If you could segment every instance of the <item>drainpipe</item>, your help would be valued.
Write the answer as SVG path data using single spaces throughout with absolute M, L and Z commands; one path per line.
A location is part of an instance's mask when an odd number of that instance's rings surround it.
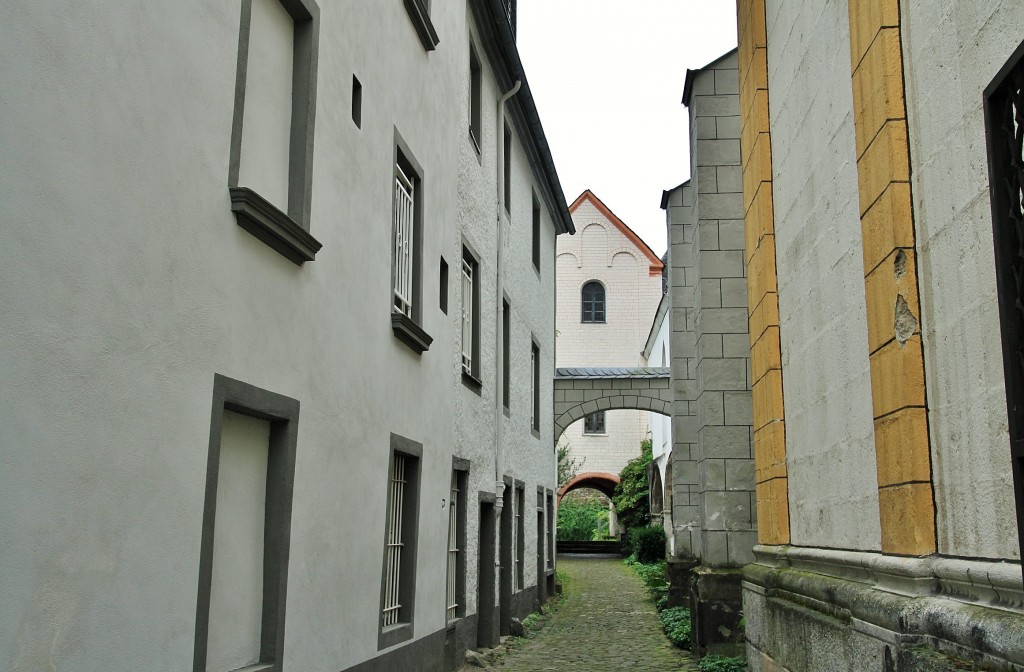
M 500 517 L 503 507 L 504 478 L 503 427 L 503 399 L 504 376 L 503 365 L 503 314 L 504 242 L 504 226 L 502 220 L 504 208 L 504 126 L 504 115 L 505 103 L 520 90 L 522 82 L 518 79 L 512 88 L 499 98 L 497 113 L 497 187 L 496 191 L 497 215 L 497 270 L 496 327 L 495 334 L 496 338 L 495 413 L 495 489 L 496 496 L 495 509 L 496 516 Z

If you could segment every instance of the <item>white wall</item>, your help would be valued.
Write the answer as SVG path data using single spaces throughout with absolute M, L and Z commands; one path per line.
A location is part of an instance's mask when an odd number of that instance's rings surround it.
M 982 106 L 984 89 L 1020 43 L 1024 21 L 1024 4 L 1004 0 L 982 3 L 958 3 L 951 0 L 901 1 L 913 196 L 922 302 L 922 322 L 939 550 L 950 555 L 995 558 L 1019 558 L 1009 452 L 1009 444 L 995 280 L 985 127 Z
M 774 198 L 787 456 L 792 544 L 871 550 L 881 548 L 868 354 L 862 248 L 855 155 L 847 3 L 797 3 L 768 0 L 766 7 Z
M 661 295 L 661 275 L 651 276 L 649 270 L 651 262 L 635 244 L 587 198 L 571 213 L 577 232 L 575 236 L 560 236 L 557 241 L 557 346 L 556 363 L 557 367 L 618 366 L 642 366 L 642 353 Z M 582 420 L 569 425 L 561 440 L 569 445 L 570 456 L 584 461 L 580 473 L 598 471 L 618 474 L 628 461 L 640 454 L 640 443 L 647 433 L 646 413 L 640 411 L 621 410 L 606 412 L 607 436 L 584 435 Z M 592 279 L 604 284 L 606 295 L 606 323 L 583 323 L 581 319 L 581 293 L 583 285 Z
M 292 522 L 284 668 L 336 672 L 376 655 L 390 432 L 423 443 L 415 639 L 444 629 L 446 509 L 453 453 L 472 460 L 470 491 L 493 490 L 493 320 L 483 320 L 484 397 L 475 397 L 459 380 L 456 282 L 462 227 L 479 247 L 483 269 L 493 274 L 495 88 L 486 74 L 484 154 L 475 179 L 466 171 L 469 13 L 465 3 L 434 3 L 432 18 L 443 41 L 427 58 L 402 4 L 322 1 L 311 232 L 324 246 L 314 261 L 299 268 L 239 227 L 229 208 L 227 181 L 239 28 L 239 3 L 147 3 L 129 11 L 107 0 L 5 3 L 0 30 L 0 96 L 5 103 L 0 162 L 0 205 L 6 225 L 0 228 L 0 324 L 0 367 L 0 536 L 9 542 L 0 546 L 0 669 L 180 671 L 192 665 L 213 373 L 217 372 L 301 401 Z M 513 218 L 507 289 L 513 305 L 513 412 L 506 435 L 507 472 L 526 482 L 528 504 L 538 484 L 554 488 L 551 418 L 543 414 L 540 437 L 533 437 L 524 420 L 530 332 L 542 346 L 542 407 L 550 408 L 553 355 L 554 234 L 545 211 L 541 276 L 534 272 L 521 232 L 530 230 L 529 190 L 533 182 L 518 142 L 514 148 Z M 435 342 L 419 357 L 393 337 L 390 324 L 391 164 L 396 127 L 424 169 L 423 326 Z M 443 254 L 451 268 L 448 315 L 439 311 L 438 263 Z M 352 73 L 363 85 L 362 129 L 349 118 Z M 475 613 L 476 557 L 466 560 L 469 613 Z M 459 213 L 472 202 L 479 207 L 478 232 Z M 471 507 L 466 538 L 477 538 L 476 509 Z M 533 547 L 531 518 L 527 525 L 527 559 Z M 484 294 L 484 309 L 493 315 L 494 298 Z

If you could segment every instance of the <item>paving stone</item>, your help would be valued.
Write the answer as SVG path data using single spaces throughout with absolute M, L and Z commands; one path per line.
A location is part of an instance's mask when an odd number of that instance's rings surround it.
M 654 607 L 638 577 L 618 559 L 560 557 L 557 565 L 565 575 L 565 602 L 556 610 L 542 630 L 488 669 L 509 672 L 540 672 L 550 670 L 561 672 L 666 672 L 673 671 L 696 672 L 699 668 L 689 653 L 673 647 L 664 635 Z

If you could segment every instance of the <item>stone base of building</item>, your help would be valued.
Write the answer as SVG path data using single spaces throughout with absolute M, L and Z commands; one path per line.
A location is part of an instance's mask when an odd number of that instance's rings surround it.
M 693 653 L 699 657 L 711 654 L 724 655 L 742 655 L 744 650 L 743 630 L 740 623 L 742 616 L 741 569 L 712 568 L 701 565 L 698 560 L 681 558 L 668 559 L 667 570 L 669 584 L 667 607 L 686 606 L 691 612 L 691 648 Z
M 790 547 L 756 547 L 757 562 L 744 568 L 742 590 L 749 669 L 753 672 L 943 672 L 981 670 L 1024 672 L 1024 591 L 1019 563 L 975 561 L 939 557 L 905 558 L 869 553 Z

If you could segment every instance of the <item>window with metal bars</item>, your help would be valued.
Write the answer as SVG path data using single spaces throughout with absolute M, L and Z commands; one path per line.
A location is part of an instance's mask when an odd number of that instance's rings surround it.
M 449 503 L 448 550 L 446 580 L 446 616 L 448 621 L 454 620 L 457 616 L 460 603 L 457 587 L 458 569 L 460 552 L 458 535 L 461 501 L 459 483 L 459 472 L 452 470 Z
M 602 410 L 586 415 L 584 421 L 584 434 L 589 434 L 602 435 L 606 434 L 605 419 L 605 412 Z
M 388 514 L 389 512 L 384 590 L 385 594 L 382 614 L 384 628 L 398 623 L 402 606 L 400 598 L 402 553 L 403 547 L 402 522 L 403 504 L 406 482 L 406 456 L 394 452 L 388 490 Z
M 997 294 L 998 298 L 1009 431 L 1011 467 L 1015 487 L 1018 535 L 1021 551 L 1024 556 L 1024 289 L 1024 41 L 985 90 L 985 108 Z
M 547 504 L 546 508 L 547 532 L 547 542 L 546 569 L 550 571 L 553 567 L 554 561 L 555 537 L 555 504 L 553 494 L 548 494 L 546 498 Z
M 386 505 L 386 523 L 380 610 L 381 616 L 378 648 L 385 648 L 412 637 L 413 604 L 415 592 L 416 541 L 417 537 L 419 461 L 422 450 L 421 444 L 392 433 Z
M 462 314 L 462 367 L 465 382 L 471 386 L 475 391 L 479 391 L 480 383 L 480 314 L 479 305 L 480 299 L 479 262 L 470 249 L 465 245 L 463 249 L 461 294 Z
M 524 519 L 525 491 L 523 485 L 516 485 L 513 500 L 513 550 L 512 548 L 514 570 L 513 575 L 514 591 L 519 591 L 524 588 L 525 540 L 525 523 Z
M 602 323 L 606 322 L 605 288 L 600 282 L 594 281 L 590 281 L 585 283 L 582 289 L 582 322 L 587 323 Z
M 415 208 L 415 181 L 399 160 L 395 168 L 394 198 L 393 255 L 393 292 L 394 310 L 411 318 L 414 304 L 413 289 L 414 282 Z

